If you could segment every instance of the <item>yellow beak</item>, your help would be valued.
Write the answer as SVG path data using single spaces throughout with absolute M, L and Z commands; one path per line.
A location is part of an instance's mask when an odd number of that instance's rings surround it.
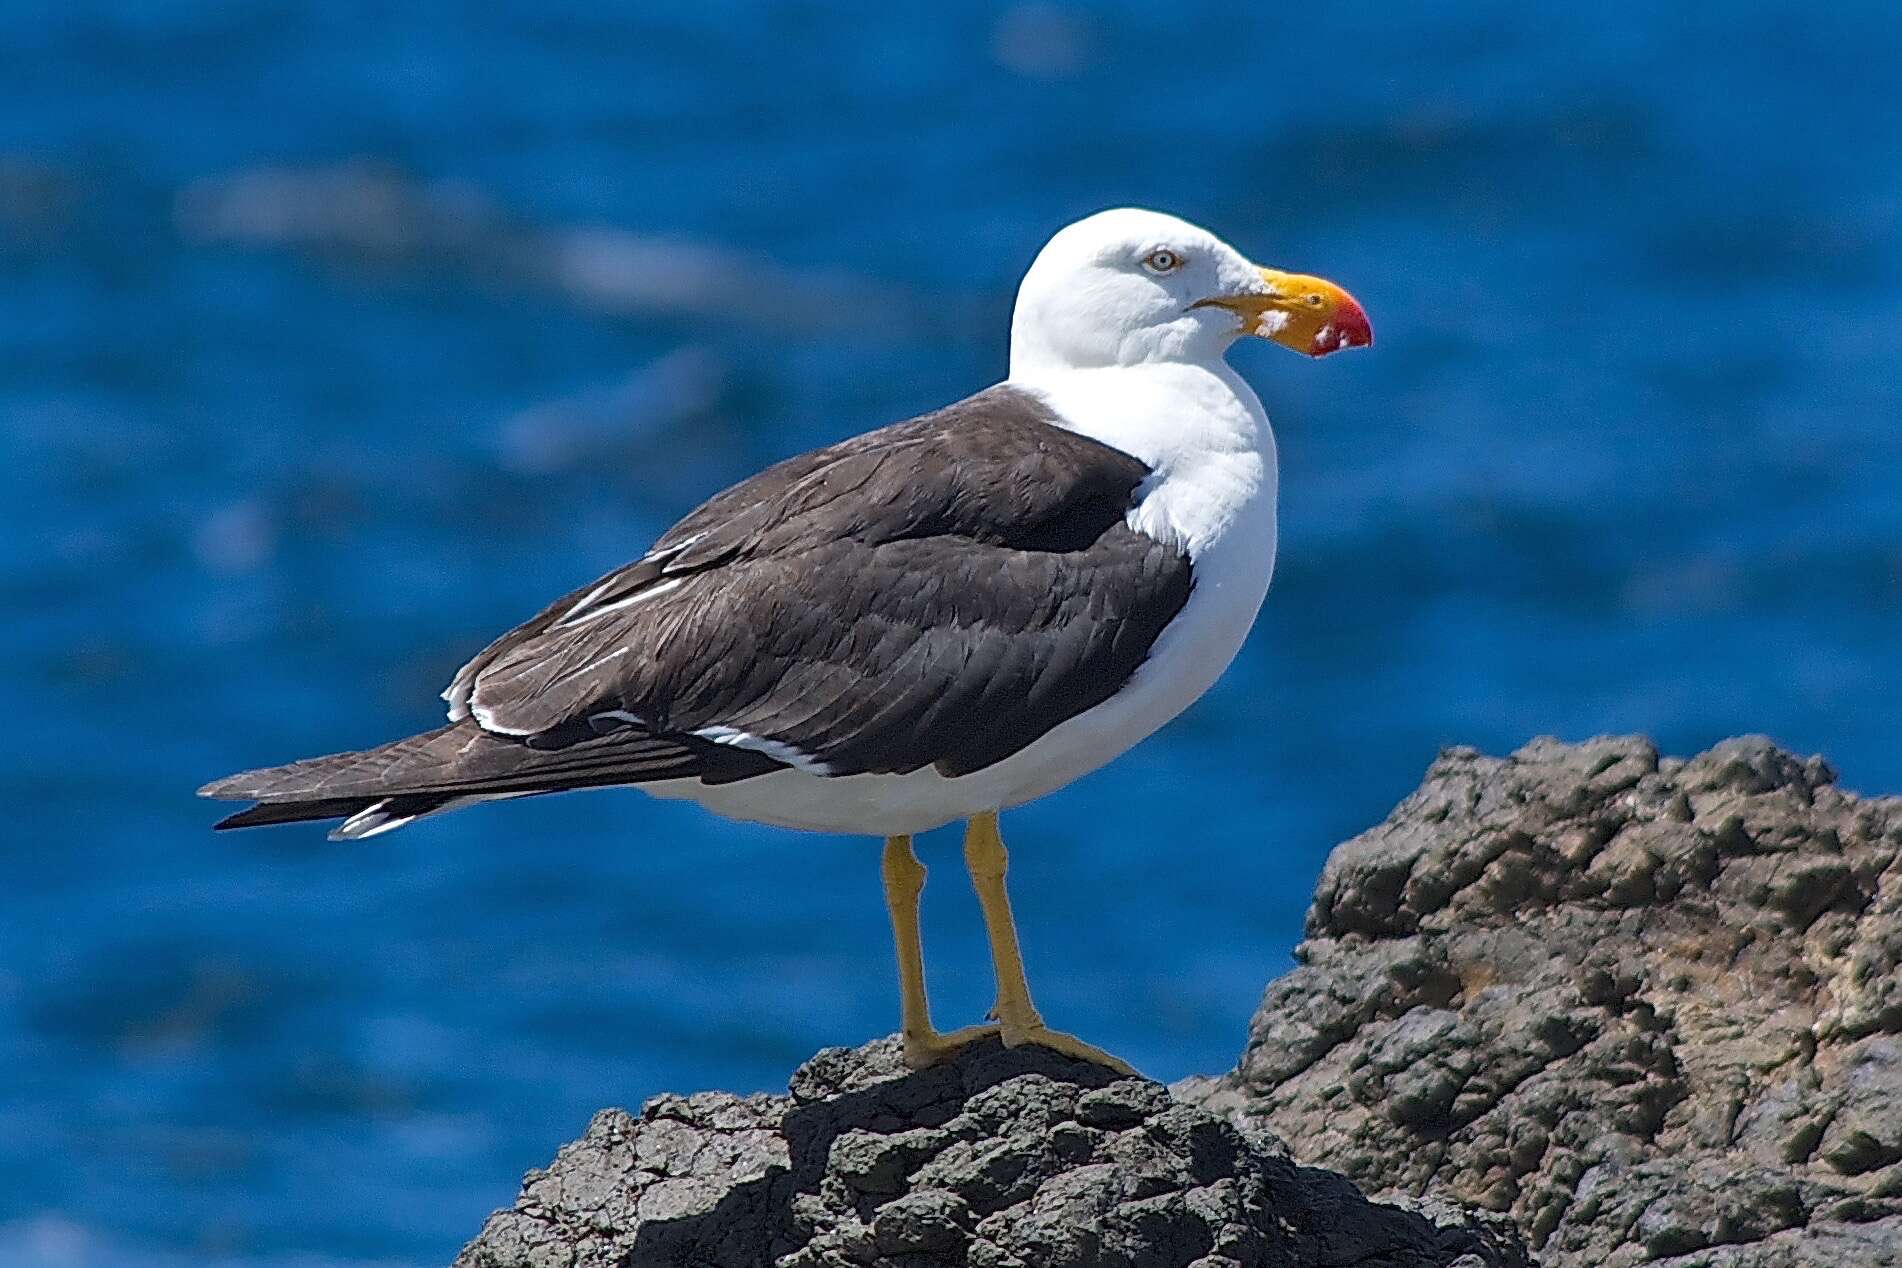
M 1203 300 L 1195 306 L 1215 305 L 1232 310 L 1243 320 L 1242 332 L 1268 339 L 1316 358 L 1344 348 L 1370 346 L 1373 340 L 1371 325 L 1363 307 L 1341 287 L 1322 278 L 1262 268 L 1258 270 L 1264 290 Z

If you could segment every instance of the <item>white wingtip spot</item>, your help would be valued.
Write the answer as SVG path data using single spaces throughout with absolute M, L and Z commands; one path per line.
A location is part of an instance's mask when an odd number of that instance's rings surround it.
M 328 833 L 328 839 L 334 842 L 363 840 L 397 829 L 414 820 L 415 815 L 387 815 L 388 800 L 381 800 L 349 817 Z

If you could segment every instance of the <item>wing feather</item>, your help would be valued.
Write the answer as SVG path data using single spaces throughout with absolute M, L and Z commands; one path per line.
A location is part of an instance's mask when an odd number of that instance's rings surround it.
M 1148 469 L 1134 457 L 1056 427 L 1040 402 L 1011 388 L 996 388 L 943 411 L 788 460 L 716 496 L 681 520 L 641 560 L 565 596 L 482 651 L 446 691 L 452 719 L 470 715 L 489 732 L 554 743 L 603 713 L 634 718 L 655 735 L 715 730 L 787 746 L 840 774 L 938 768 L 960 774 L 994 762 L 1118 690 L 1189 596 L 1192 569 L 1179 550 L 1131 529 L 1126 516 Z

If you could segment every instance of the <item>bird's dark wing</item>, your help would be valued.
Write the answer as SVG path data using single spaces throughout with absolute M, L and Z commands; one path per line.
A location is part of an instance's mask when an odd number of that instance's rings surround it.
M 710 499 L 665 534 L 645 557 L 561 598 L 470 660 L 447 690 L 451 726 L 372 749 L 243 773 L 205 787 L 205 795 L 261 801 L 221 827 L 348 816 L 338 835 L 366 836 L 471 799 L 670 779 L 734 782 L 790 765 L 830 776 L 933 768 L 954 776 L 989 767 L 1121 689 L 1189 598 L 1192 565 L 1181 549 L 1133 530 L 1126 519 L 1149 469 L 1135 457 L 1057 427 L 1037 398 L 1000 386 L 937 412 L 785 461 Z
M 452 718 L 468 714 L 488 731 L 546 745 L 623 726 L 652 735 L 697 735 L 752 748 L 831 774 L 912 771 L 928 766 L 959 775 L 996 762 L 1120 689 L 1188 598 L 1192 569 L 1182 551 L 1128 527 L 1126 516 L 1149 469 L 1132 456 L 1055 426 L 1041 401 L 1001 386 L 940 411 L 783 462 L 709 500 L 663 536 L 645 558 L 565 597 L 493 644 L 462 670 L 448 693 Z

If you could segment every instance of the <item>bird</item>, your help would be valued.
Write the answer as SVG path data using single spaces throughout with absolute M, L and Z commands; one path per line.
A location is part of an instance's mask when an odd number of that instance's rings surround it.
M 883 838 L 881 877 L 896 949 L 903 1061 L 919 1069 L 990 1035 L 1132 1073 L 1127 1062 L 1045 1022 L 1032 1000 L 1006 886 L 1008 856 L 997 817 L 1110 763 L 1208 692 L 1238 652 L 1267 594 L 1276 556 L 1278 467 L 1274 434 L 1257 395 L 1225 359 L 1239 339 L 1259 337 L 1315 358 L 1373 342 L 1365 309 L 1334 282 L 1257 265 L 1211 232 L 1162 211 L 1117 207 L 1061 227 L 1034 256 L 1015 297 L 1006 377 L 960 402 L 781 461 L 705 500 L 629 564 L 564 595 L 478 652 L 445 689 L 446 725 L 380 746 L 248 771 L 206 784 L 200 795 L 256 803 L 216 824 L 221 829 L 338 819 L 332 839 L 360 840 L 478 802 L 627 784 L 735 819 L 809 831 Z M 918 917 L 925 876 L 912 837 L 960 820 L 998 992 L 987 1022 L 942 1033 L 931 1022 Z

